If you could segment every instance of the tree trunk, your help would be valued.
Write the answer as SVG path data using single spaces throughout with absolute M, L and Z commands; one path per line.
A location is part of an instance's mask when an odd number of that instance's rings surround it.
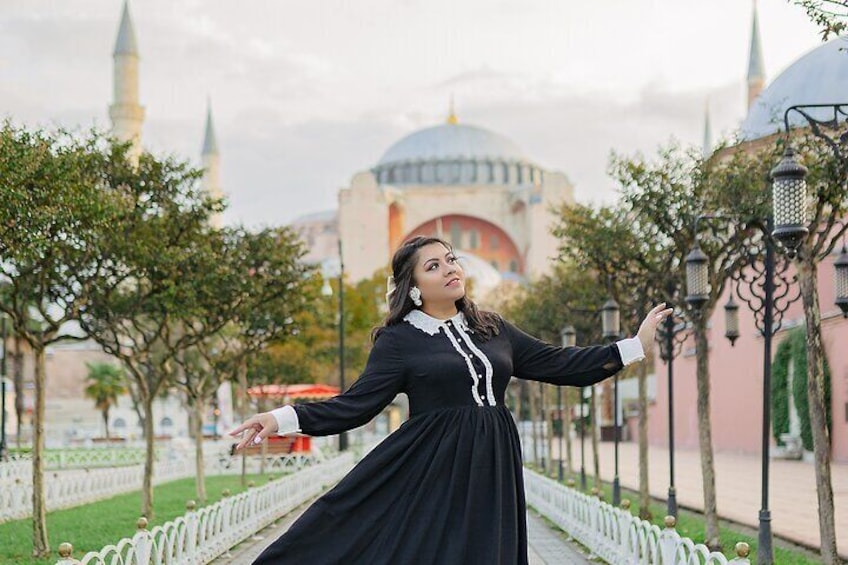
M 109 418 L 109 409 L 108 407 L 101 411 L 104 425 L 105 433 L 105 437 L 108 441 L 110 437 L 109 432 L 109 428 L 108 424 Z
M 205 470 L 203 448 L 203 411 L 204 405 L 202 401 L 195 399 L 193 403 L 194 415 L 193 422 L 195 442 L 196 480 L 196 493 L 199 505 L 205 504 L 206 500 Z
M 601 489 L 601 484 L 599 458 L 599 447 L 598 420 L 596 396 L 596 391 L 594 386 L 590 386 L 590 431 L 593 454 L 594 486 Z
M 806 258 L 798 262 L 798 269 L 806 323 L 807 393 L 815 461 L 815 472 L 818 502 L 821 556 L 824 563 L 830 565 L 840 563 L 837 551 L 831 473 L 831 448 L 826 416 L 824 385 L 823 349 L 821 335 L 821 321 L 817 282 L 817 268 L 813 260 Z
M 39 558 L 48 556 L 50 552 L 46 520 L 46 503 L 44 479 L 44 452 L 45 444 L 44 431 L 46 378 L 45 373 L 45 355 L 43 345 L 39 344 L 35 351 L 35 404 L 33 418 L 33 453 L 32 462 L 33 494 L 32 498 L 33 506 L 32 518 L 33 536 L 33 556 Z
M 153 520 L 153 505 L 154 501 L 153 492 L 153 478 L 155 445 L 154 436 L 153 400 L 152 395 L 148 394 L 143 398 L 142 404 L 144 413 L 143 426 L 146 448 L 142 492 L 142 497 L 141 514 L 149 520 Z
M 650 501 L 649 480 L 648 437 L 648 423 L 647 412 L 648 408 L 647 389 L 647 381 L 648 363 L 640 363 L 638 371 L 638 407 L 639 411 L 638 428 L 639 468 L 639 517 L 645 520 L 651 520 L 652 517 L 649 508 Z
M 15 396 L 14 405 L 16 416 L 16 445 L 19 450 L 21 446 L 21 440 L 23 417 L 25 409 L 24 374 L 24 358 L 22 346 L 23 340 L 17 333 L 14 336 L 14 352 L 12 357 L 13 367 L 13 379 L 15 390 Z
M 696 342 L 697 368 L 697 385 L 698 397 L 697 402 L 699 429 L 699 437 L 704 499 L 705 543 L 711 550 L 716 551 L 721 549 L 717 512 L 714 461 L 711 433 L 710 408 L 710 385 L 708 361 L 708 342 L 706 332 L 706 325 L 707 315 L 703 314 L 694 324 L 694 333 Z

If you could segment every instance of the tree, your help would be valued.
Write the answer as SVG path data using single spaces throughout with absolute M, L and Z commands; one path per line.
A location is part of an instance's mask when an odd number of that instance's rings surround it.
M 222 209 L 222 204 L 205 193 L 199 184 L 202 172 L 172 158 L 160 159 L 143 152 L 136 167 L 126 159 L 116 160 L 105 174 L 124 205 L 102 244 L 102 252 L 113 260 L 113 273 L 92 283 L 91 297 L 80 318 L 82 329 L 107 352 L 120 360 L 127 372 L 142 410 L 146 451 L 142 492 L 142 515 L 153 517 L 152 479 L 154 458 L 153 402 L 169 385 L 176 371 L 174 357 L 220 329 L 231 319 L 237 302 L 220 308 L 216 295 L 231 288 L 233 275 L 219 255 L 221 240 L 210 228 L 210 216 Z
M 645 227 L 637 216 L 624 207 L 603 207 L 595 209 L 580 205 L 561 207 L 558 225 L 553 232 L 561 239 L 560 251 L 564 256 L 576 262 L 578 267 L 600 273 L 600 279 L 607 280 L 610 293 L 619 304 L 625 333 L 636 329 L 650 308 L 670 282 L 675 287 L 679 285 L 677 265 L 673 254 L 669 253 L 668 240 L 661 237 L 643 237 Z M 639 417 L 638 425 L 640 516 L 645 519 L 651 518 L 648 512 L 650 497 L 648 482 L 647 393 L 647 363 L 641 363 L 637 369 Z
M 705 543 L 712 548 L 720 548 L 710 414 L 710 380 L 709 375 L 707 325 L 729 277 L 739 270 L 746 257 L 741 251 L 748 248 L 761 231 L 767 197 L 762 185 L 767 173 L 766 168 L 776 155 L 771 148 L 758 155 L 737 152 L 720 159 L 703 159 L 697 150 L 687 151 L 674 146 L 661 150 L 655 162 L 640 156 L 631 159 L 615 156 L 610 170 L 621 187 L 622 203 L 646 240 L 659 240 L 677 266 L 671 271 L 681 271 L 680 263 L 694 246 L 696 239 L 696 219 L 707 212 L 722 217 L 720 221 L 705 221 L 700 224 L 697 239 L 708 260 L 709 295 L 701 308 L 697 309 L 684 305 L 683 313 L 691 321 L 696 348 L 699 438 L 704 491 Z
M 599 343 L 601 339 L 601 329 L 597 314 L 593 312 L 603 302 L 605 295 L 602 287 L 597 284 L 597 276 L 595 271 L 577 268 L 573 262 L 560 262 L 552 273 L 539 278 L 529 285 L 506 297 L 498 307 L 504 316 L 527 332 L 551 343 L 560 343 L 560 330 L 569 323 L 575 327 L 580 343 Z M 595 483 L 599 486 L 599 464 L 593 387 L 590 407 L 591 437 L 593 449 Z M 566 388 L 564 396 L 566 419 L 564 423 L 567 442 L 566 451 L 570 468 L 571 449 L 569 431 L 568 406 L 576 399 L 582 408 L 583 399 Z M 528 390 L 523 380 L 520 386 L 519 400 L 527 396 L 533 412 L 533 390 Z M 519 401 L 517 408 L 522 407 Z
M 839 36 L 843 34 L 848 24 L 848 1 L 844 0 L 791 0 L 791 3 L 804 8 L 810 20 L 820 27 L 821 36 L 823 41 L 827 41 L 832 36 Z
M 300 330 L 294 325 L 295 317 L 307 308 L 312 297 L 308 293 L 310 268 L 298 261 L 305 252 L 295 233 L 285 229 L 268 229 L 255 233 L 242 229 L 222 230 L 219 263 L 227 270 L 224 279 L 202 279 L 214 287 L 208 295 L 213 300 L 204 307 L 219 313 L 227 313 L 229 318 L 220 330 L 199 340 L 190 348 L 182 351 L 174 358 L 181 368 L 174 383 L 184 393 L 194 413 L 195 450 L 197 466 L 197 494 L 201 501 L 206 500 L 202 432 L 204 410 L 223 382 L 236 379 L 245 358 L 262 350 L 272 343 L 284 343 Z M 199 324 L 196 319 L 188 318 L 179 322 L 187 327 L 180 333 L 187 334 Z
M 848 164 L 837 156 L 823 140 L 807 133 L 795 137 L 793 144 L 808 168 L 808 192 L 812 201 L 808 235 L 799 250 L 796 262 L 806 325 L 807 398 L 814 452 L 820 528 L 821 554 L 825 564 L 836 564 L 840 562 L 837 551 L 831 470 L 831 446 L 827 420 L 828 406 L 825 383 L 825 359 L 821 329 L 821 311 L 818 292 L 818 264 L 831 254 L 848 229 L 848 224 L 844 220 L 848 214 Z
M 118 401 L 118 397 L 128 392 L 125 383 L 126 377 L 124 371 L 120 368 L 108 363 L 87 363 L 88 371 L 87 381 L 89 382 L 84 391 L 86 396 L 94 400 L 96 409 L 100 410 L 102 415 L 106 439 L 109 439 L 109 411 Z
M 0 197 L 0 274 L 9 300 L 0 301 L 0 308 L 11 318 L 15 333 L 31 347 L 35 360 L 35 393 L 33 449 L 33 556 L 42 557 L 49 553 L 44 488 L 45 348 L 61 340 L 84 339 L 82 335 L 69 333 L 67 323 L 76 319 L 87 305 L 94 282 L 103 279 L 111 265 L 102 251 L 103 232 L 115 221 L 121 203 L 114 193 L 103 190 L 104 179 L 102 173 L 116 153 L 125 152 L 125 146 L 113 151 L 97 133 L 78 138 L 63 132 L 28 131 L 5 123 L 0 131 L 0 178 L 4 179 Z

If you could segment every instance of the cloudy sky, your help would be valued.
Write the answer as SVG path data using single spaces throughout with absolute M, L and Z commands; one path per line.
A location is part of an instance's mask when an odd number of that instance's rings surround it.
M 731 135 L 745 114 L 745 82 L 753 5 L 748 0 L 247 0 L 130 0 L 130 6 L 141 56 L 141 99 L 146 111 L 143 144 L 156 153 L 174 153 L 199 163 L 207 98 L 211 99 L 222 162 L 224 188 L 231 202 L 225 220 L 254 226 L 286 223 L 300 215 L 335 208 L 337 191 L 355 172 L 370 168 L 393 142 L 417 129 L 443 122 L 453 94 L 459 119 L 507 135 L 541 166 L 565 172 L 576 186 L 577 200 L 598 203 L 613 200 L 615 187 L 605 174 L 610 152 L 650 154 L 673 138 L 687 144 L 701 144 L 705 105 L 709 103 L 714 135 Z M 107 108 L 112 96 L 112 54 L 123 0 L 2 0 L 0 7 L 0 114 L 29 126 L 109 127 Z M 820 44 L 817 32 L 802 10 L 783 0 L 760 0 L 758 7 L 767 77 L 770 81 L 797 57 Z

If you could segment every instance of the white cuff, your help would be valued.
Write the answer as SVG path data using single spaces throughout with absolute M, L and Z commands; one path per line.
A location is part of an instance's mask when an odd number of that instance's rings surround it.
M 272 410 L 271 413 L 277 421 L 278 428 L 277 435 L 286 435 L 296 433 L 300 431 L 300 427 L 298 417 L 296 412 L 292 406 L 288 405 Z
M 626 366 L 644 359 L 645 355 L 641 342 L 638 337 L 633 337 L 616 342 L 623 365 Z

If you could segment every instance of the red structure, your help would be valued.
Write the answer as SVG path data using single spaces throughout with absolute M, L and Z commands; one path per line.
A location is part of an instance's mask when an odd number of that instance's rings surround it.
M 319 384 L 272 384 L 268 385 L 257 385 L 248 389 L 248 395 L 255 399 L 267 399 L 275 401 L 279 405 L 295 403 L 299 401 L 320 400 L 335 397 L 340 393 L 340 389 L 334 386 Z M 299 434 L 295 436 L 273 436 L 268 439 L 268 451 L 272 453 L 311 453 L 311 437 Z

